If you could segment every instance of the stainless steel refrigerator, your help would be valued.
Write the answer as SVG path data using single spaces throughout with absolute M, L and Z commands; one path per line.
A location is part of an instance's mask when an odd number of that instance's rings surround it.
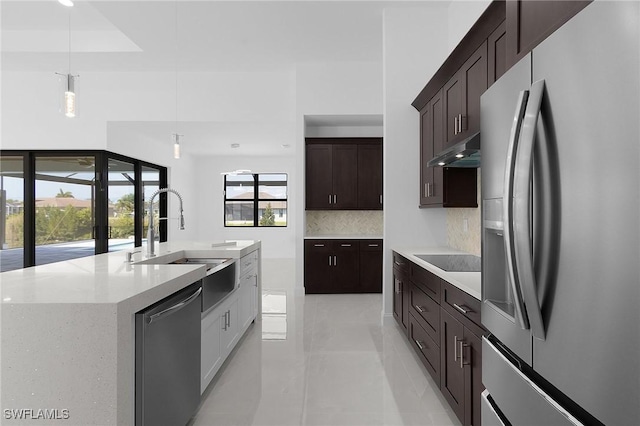
M 639 425 L 640 419 L 640 131 L 639 2 L 594 1 L 544 41 L 489 88 L 481 98 L 482 179 L 482 322 L 491 334 L 482 341 L 483 382 L 486 387 L 482 400 L 482 424 L 545 425 L 582 424 Z

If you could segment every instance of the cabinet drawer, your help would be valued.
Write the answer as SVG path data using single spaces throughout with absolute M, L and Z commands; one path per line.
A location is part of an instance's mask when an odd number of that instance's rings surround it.
M 409 272 L 409 261 L 402 256 L 395 252 L 393 252 L 393 268 L 397 270 L 402 273 L 408 274 Z
M 257 266 L 258 256 L 258 250 L 248 254 L 244 256 L 240 259 L 239 273 L 239 277 L 243 277 L 244 275 L 248 273 Z
M 472 322 L 477 326 L 481 327 L 481 315 L 480 313 L 481 305 L 480 301 L 449 283 L 444 282 L 442 296 L 441 305 L 451 312 L 457 317 L 461 317 Z
M 409 317 L 409 326 L 408 335 L 412 346 L 416 351 L 423 364 L 439 387 L 440 385 L 440 348 L 424 329 L 420 324 L 420 321 L 410 314 Z
M 435 275 L 421 267 L 411 263 L 410 266 L 410 280 L 424 291 L 427 295 L 431 296 L 435 300 L 440 301 L 441 283 L 441 279 Z
M 360 251 L 382 251 L 382 240 L 376 240 L 378 239 L 374 240 L 363 240 L 359 242 Z
M 440 306 L 430 297 L 426 294 L 418 287 L 412 284 L 411 286 L 410 301 L 410 309 L 415 318 L 420 318 L 424 320 L 423 327 L 436 342 L 439 342 L 440 334 Z

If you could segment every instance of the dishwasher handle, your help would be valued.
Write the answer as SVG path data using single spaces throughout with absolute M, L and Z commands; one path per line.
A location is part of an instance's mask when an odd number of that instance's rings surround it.
M 202 291 L 202 287 L 199 287 L 192 295 L 170 307 L 152 315 L 147 318 L 147 324 L 151 324 L 152 322 L 160 320 L 162 317 L 181 309 L 190 303 L 194 300 L 200 295 Z

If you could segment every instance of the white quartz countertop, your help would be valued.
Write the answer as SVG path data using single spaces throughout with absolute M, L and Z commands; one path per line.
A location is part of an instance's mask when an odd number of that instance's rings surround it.
M 136 298 L 142 298 L 136 304 L 152 303 L 204 277 L 206 272 L 206 265 L 182 264 L 178 265 L 158 264 L 142 264 L 149 261 L 162 262 L 166 256 L 178 257 L 239 258 L 260 247 L 260 242 L 251 240 L 234 242 L 229 245 L 212 247 L 212 242 L 170 242 L 157 244 L 156 249 L 157 256 L 151 260 L 147 259 L 144 245 L 141 252 L 134 254 L 132 263 L 125 262 L 126 251 L 101 254 L 1 273 L 0 278 L 0 292 L 3 305 L 24 303 L 31 304 L 73 303 L 116 304 Z
M 307 235 L 303 238 L 308 239 L 365 239 L 383 239 L 383 235 L 364 235 L 360 234 L 346 235 L 341 235 L 331 234 L 329 235 Z
M 394 251 L 414 263 L 433 273 L 463 291 L 481 301 L 481 272 L 451 272 L 445 271 L 428 262 L 417 257 L 416 255 L 429 254 L 470 254 L 461 251 L 446 247 L 419 247 L 415 248 L 393 248 Z

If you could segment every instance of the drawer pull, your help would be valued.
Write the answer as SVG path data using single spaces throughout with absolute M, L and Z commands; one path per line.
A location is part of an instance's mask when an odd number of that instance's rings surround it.
M 421 351 L 425 349 L 424 344 L 423 346 L 423 342 L 416 340 L 414 340 L 416 344 L 419 348 Z
M 462 313 L 465 314 L 465 315 L 474 311 L 465 305 L 459 305 L 455 303 L 453 303 L 453 307 L 455 308 Z
M 314 244 L 314 247 L 325 247 L 325 244 Z
M 402 266 L 405 264 L 401 262 L 394 261 L 394 264 L 398 266 Z
M 351 244 L 341 244 L 341 247 L 350 247 L 353 245 Z
M 377 244 L 368 244 L 369 247 L 379 247 L 379 245 Z
M 424 313 L 426 311 L 423 307 L 418 305 L 414 305 L 414 307 L 419 311 L 417 312 Z

